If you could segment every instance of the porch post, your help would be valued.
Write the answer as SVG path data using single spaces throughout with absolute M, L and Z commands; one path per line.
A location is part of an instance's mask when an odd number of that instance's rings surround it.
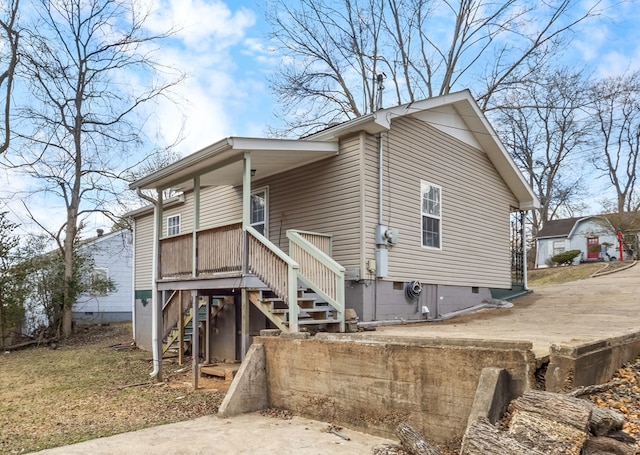
M 520 215 L 522 220 L 521 224 L 521 228 L 522 232 L 521 231 L 522 253 L 523 257 L 522 262 L 523 284 L 524 290 L 528 290 L 527 263 L 527 257 L 526 234 L 526 211 L 520 211 Z
M 250 209 L 251 187 L 251 152 L 244 152 L 243 171 L 243 198 L 242 217 L 243 229 L 250 225 Z
M 243 163 L 243 190 L 242 213 L 243 239 L 242 274 L 244 275 L 248 274 L 249 270 L 248 235 L 246 228 L 250 225 L 251 183 L 251 156 L 250 152 L 245 152 Z M 243 360 L 249 347 L 249 314 L 250 308 L 247 290 L 244 284 L 241 289 L 241 357 Z
M 197 232 L 199 229 L 200 205 L 200 176 L 196 176 L 194 179 L 194 224 L 193 235 L 192 258 L 192 277 L 195 278 L 198 276 L 197 263 Z

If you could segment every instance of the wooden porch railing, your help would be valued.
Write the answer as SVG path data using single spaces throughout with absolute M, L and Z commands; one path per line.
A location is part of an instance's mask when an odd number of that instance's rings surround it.
M 160 240 L 161 278 L 181 278 L 209 276 L 222 272 L 242 272 L 243 254 L 246 259 L 247 271 L 255 275 L 289 306 L 289 329 L 294 332 L 298 331 L 298 279 L 310 288 L 336 310 L 340 331 L 344 331 L 345 292 L 344 281 L 345 269 L 330 257 L 332 245 L 331 236 L 312 232 L 289 230 L 287 236 L 290 242 L 289 249 L 289 256 L 249 225 L 244 232 L 240 223 L 199 231 L 196 235 L 197 254 L 195 275 L 193 256 L 193 234 L 185 234 Z M 180 313 L 176 308 L 184 306 L 172 303 L 175 297 L 171 297 L 167 310 L 163 309 L 164 329 L 168 330 L 176 324 Z M 247 250 L 243 253 L 245 243 Z M 185 304 L 189 305 L 188 297 Z
M 183 234 L 162 239 L 160 242 L 160 276 L 163 278 L 174 278 L 192 276 L 192 265 L 193 243 L 192 234 Z
M 248 266 L 249 271 L 254 274 L 285 302 L 289 308 L 289 327 L 292 332 L 298 332 L 298 318 L 299 310 L 297 300 L 297 288 L 298 264 L 252 227 L 247 226 Z
M 286 235 L 289 239 L 289 254 L 299 265 L 298 278 L 330 304 L 336 310 L 340 325 L 340 331 L 345 332 L 345 284 L 345 269 L 328 255 L 325 251 L 331 251 L 331 236 L 323 234 L 302 231 L 288 230 Z
M 242 226 L 240 222 L 228 225 L 203 230 L 196 233 L 197 255 L 195 276 L 210 275 L 223 272 L 240 272 L 242 268 Z M 189 233 L 161 239 L 160 244 L 160 277 L 165 278 L 185 278 L 194 276 L 193 265 L 193 234 Z
M 222 272 L 241 271 L 242 267 L 242 223 L 233 224 L 214 228 L 201 231 L 197 233 L 197 276 Z

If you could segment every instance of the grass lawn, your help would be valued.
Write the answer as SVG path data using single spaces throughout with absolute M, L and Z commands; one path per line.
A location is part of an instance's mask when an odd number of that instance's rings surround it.
M 577 265 L 528 270 L 528 285 L 531 288 L 547 285 L 559 284 L 567 282 L 589 278 L 593 274 L 604 269 L 612 270 L 630 265 L 630 262 L 622 262 L 615 261 L 611 262 L 603 262 L 585 263 Z
M 185 372 L 171 360 L 165 360 L 163 369 L 165 382 L 158 385 L 147 374 L 152 370 L 150 353 L 136 349 L 114 349 L 115 344 L 127 345 L 131 339 L 131 324 L 81 327 L 78 334 L 54 349 L 44 346 L 9 352 L 0 353 L 0 454 L 25 453 L 143 428 L 197 417 L 215 413 L 224 396 L 225 383 L 220 380 L 220 388 L 192 391 L 189 364 Z

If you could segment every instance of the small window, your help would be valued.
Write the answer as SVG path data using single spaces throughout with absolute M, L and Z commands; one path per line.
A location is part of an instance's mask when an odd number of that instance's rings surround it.
M 421 204 L 422 226 L 422 246 L 432 248 L 441 249 L 441 187 L 425 181 L 421 181 Z
M 564 240 L 561 240 L 557 241 L 553 241 L 553 254 L 554 256 L 558 254 L 565 252 L 565 242 Z
M 250 225 L 264 236 L 267 236 L 267 194 L 267 189 L 261 189 L 263 190 L 256 191 L 251 194 L 250 212 Z
M 180 229 L 181 219 L 180 214 L 176 215 L 175 215 L 167 217 L 167 236 L 174 236 L 180 234 Z
M 102 296 L 107 295 L 107 289 L 109 286 L 109 269 L 105 267 L 94 267 L 92 271 L 91 278 L 91 289 L 92 287 L 91 295 L 100 295 Z

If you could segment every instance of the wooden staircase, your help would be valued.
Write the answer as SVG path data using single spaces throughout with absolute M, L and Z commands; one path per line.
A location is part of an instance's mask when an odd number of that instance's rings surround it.
M 320 332 L 338 332 L 340 329 L 340 322 L 338 319 L 337 310 L 327 303 L 320 300 L 313 294 L 306 292 L 306 290 L 298 290 L 297 306 L 298 316 L 298 325 L 301 326 L 299 330 L 313 333 Z M 290 332 L 290 316 L 291 310 L 285 302 L 271 291 L 260 291 L 256 290 L 249 292 L 249 298 L 250 302 L 266 315 L 271 322 L 283 332 L 287 333 Z
M 180 342 L 180 336 L 182 330 L 182 342 L 190 347 L 194 330 L 193 318 L 193 308 L 189 307 L 184 311 L 182 319 L 182 325 L 179 320 L 172 328 L 168 335 L 163 339 L 162 350 L 163 354 Z M 198 308 L 197 323 L 206 322 L 209 305 L 211 305 L 211 309 L 210 320 L 215 319 L 225 306 L 225 300 L 222 298 L 212 298 L 211 303 L 203 302 L 199 303 Z

